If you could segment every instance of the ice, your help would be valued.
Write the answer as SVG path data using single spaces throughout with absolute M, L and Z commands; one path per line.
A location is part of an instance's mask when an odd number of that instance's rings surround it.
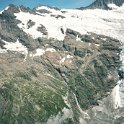
M 33 38 L 43 37 L 43 35 L 41 32 L 37 31 L 37 27 L 38 27 L 42 24 L 46 29 L 48 33 L 48 38 L 52 38 L 60 40 L 63 40 L 65 36 L 66 28 L 71 29 L 78 32 L 82 34 L 87 34 L 87 32 L 92 32 L 103 35 L 109 36 L 117 39 L 123 42 L 124 40 L 123 33 L 124 35 L 124 24 L 121 22 L 124 22 L 124 10 L 122 13 L 122 11 L 124 7 L 123 6 L 113 10 L 102 10 L 98 9 L 90 10 L 84 10 L 68 9 L 56 10 L 52 8 L 52 9 L 48 7 L 44 6 L 37 8 L 37 10 L 44 9 L 51 10 L 52 13 L 44 14 L 46 15 L 42 16 L 38 14 L 35 15 L 30 13 L 23 12 L 15 13 L 16 18 L 22 22 L 19 24 L 18 25 L 23 31 L 33 36 Z M 30 19 L 31 20 L 36 23 L 35 24 L 35 25 L 28 29 L 27 28 L 27 23 Z M 55 12 L 57 12 L 56 14 L 58 14 L 65 17 L 66 18 L 56 18 L 51 16 L 51 14 L 55 14 Z M 61 30 L 62 28 L 64 31 L 64 35 Z M 64 13 L 60 12 L 62 11 L 67 11 Z M 77 41 L 80 40 L 77 36 Z

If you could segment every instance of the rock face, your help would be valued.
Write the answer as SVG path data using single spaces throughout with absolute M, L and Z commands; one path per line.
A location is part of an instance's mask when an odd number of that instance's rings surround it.
M 107 5 L 110 4 L 114 4 L 118 6 L 121 6 L 124 2 L 124 0 L 97 0 L 90 5 L 84 8 L 84 7 L 79 8 L 82 9 L 106 9 L 107 10 L 112 8 Z
M 113 124 L 119 124 L 123 123 L 123 105 L 119 103 L 123 103 L 123 80 L 116 85 L 119 79 L 118 70 L 121 80 L 123 77 L 123 73 L 120 68 L 121 63 L 119 56 L 121 49 L 121 44 L 119 40 L 109 37 L 91 32 L 87 32 L 87 34 L 83 34 L 69 28 L 65 29 L 62 27 L 59 29 L 64 37 L 64 40 L 59 40 L 54 38 L 48 37 L 49 33 L 44 25 L 35 28 L 36 23 L 30 19 L 26 23 L 26 27 L 19 28 L 20 20 L 17 20 L 14 13 L 24 12 L 38 15 L 36 11 L 22 6 L 18 7 L 12 5 L 0 15 L 0 124 Z M 32 27 L 45 35 L 36 38 L 25 32 Z M 122 85 L 120 87 L 121 95 L 118 96 L 118 85 Z M 51 8 L 53 10 L 58 13 L 59 9 Z M 44 16 L 39 13 L 38 16 Z M 115 94 L 118 97 L 114 97 Z

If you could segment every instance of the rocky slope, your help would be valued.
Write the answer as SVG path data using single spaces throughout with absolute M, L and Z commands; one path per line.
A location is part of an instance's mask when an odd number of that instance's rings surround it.
M 43 6 L 35 8 L 32 10 L 23 6 L 18 7 L 14 5 L 9 5 L 6 9 L 1 12 L 0 17 L 0 124 L 113 124 L 119 124 L 123 123 L 123 64 L 122 66 L 123 58 L 123 42 L 123 30 L 124 26 L 122 22 L 124 21 L 123 14 L 123 7 L 116 10 L 102 11 L 102 10 L 91 11 L 87 10 L 83 11 L 79 10 L 60 10 L 57 8 Z M 101 27 L 93 24 L 95 23 L 101 25 Z M 103 15 L 99 14 L 103 12 Z M 70 24 L 70 18 L 72 21 Z
M 124 0 L 97 0 L 95 1 L 90 5 L 86 7 L 82 7 L 78 9 L 103 9 L 107 10 L 119 7 L 120 5 L 121 7 L 124 2 Z

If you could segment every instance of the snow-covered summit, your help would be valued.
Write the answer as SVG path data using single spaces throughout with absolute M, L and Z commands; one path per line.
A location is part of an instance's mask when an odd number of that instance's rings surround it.
M 53 7 L 45 5 L 42 5 L 37 7 L 34 9 L 39 10 L 45 9 L 48 10 L 56 10 L 56 11 L 61 9 L 57 8 L 58 7 Z
M 61 14 L 60 9 L 56 8 L 58 7 L 53 7 L 42 5 L 44 6 L 39 6 L 35 8 L 34 8 L 36 12 L 45 13 L 59 14 Z
M 9 6 L 7 6 L 4 10 L 0 11 L 0 15 L 1 14 L 6 10 L 8 10 Z

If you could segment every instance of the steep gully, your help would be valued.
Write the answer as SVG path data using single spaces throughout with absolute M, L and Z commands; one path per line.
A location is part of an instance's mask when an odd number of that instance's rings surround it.
M 124 105 L 124 101 L 123 103 L 124 99 L 123 95 L 124 97 L 124 91 L 123 93 L 124 89 L 124 45 L 122 45 L 121 48 L 122 52 L 121 50 L 120 56 L 120 60 L 122 63 L 121 68 L 120 66 L 119 73 L 120 79 L 117 84 L 116 89 L 117 87 L 119 91 L 118 92 L 118 96 L 121 97 L 117 100 L 119 100 L 118 103 L 119 104 L 116 104 L 117 109 L 119 107 L 123 107 Z

